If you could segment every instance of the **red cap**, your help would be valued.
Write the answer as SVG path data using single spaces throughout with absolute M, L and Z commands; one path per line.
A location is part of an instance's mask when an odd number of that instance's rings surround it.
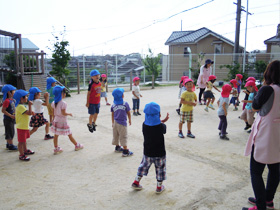
M 106 74 L 102 74 L 101 77 L 107 77 Z
M 217 78 L 215 75 L 210 75 L 208 81 L 213 80 Z
M 138 81 L 136 80 L 140 80 L 140 78 L 138 77 L 134 77 L 133 82 Z
M 232 83 L 235 89 L 236 87 L 237 89 L 237 80 L 233 79 L 229 81 L 231 82 L 229 83 Z
M 236 76 L 240 79 L 242 79 L 244 77 L 240 74 L 236 74 Z
M 253 77 L 249 77 L 245 80 L 248 81 L 254 81 L 255 83 L 256 79 Z
M 232 89 L 232 88 L 229 84 L 225 84 L 222 88 L 221 96 L 226 98 L 229 97 L 230 93 Z
M 190 78 L 187 76 L 182 76 L 180 82 L 180 83 L 186 79 Z
M 193 84 L 193 80 L 189 78 L 185 79 L 184 78 L 183 85 L 184 85 L 188 82 L 192 82 Z
M 256 81 L 250 80 L 246 82 L 245 87 L 251 86 L 254 87 L 255 91 L 258 91 L 258 89 L 255 83 L 255 82 Z

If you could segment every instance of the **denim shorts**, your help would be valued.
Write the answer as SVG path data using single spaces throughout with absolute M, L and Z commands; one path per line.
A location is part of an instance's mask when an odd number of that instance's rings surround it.
M 99 113 L 100 104 L 89 104 L 88 110 L 88 114 L 92 115 L 96 114 L 100 114 Z
M 107 92 L 101 92 L 101 97 L 107 97 Z

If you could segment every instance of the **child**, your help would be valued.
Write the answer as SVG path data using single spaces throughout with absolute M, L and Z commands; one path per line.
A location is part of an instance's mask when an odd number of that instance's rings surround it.
M 89 122 L 87 125 L 90 132 L 93 133 L 93 131 L 96 131 L 96 122 L 99 112 L 100 104 L 101 84 L 99 81 L 100 74 L 98 70 L 95 69 L 90 72 L 91 80 L 91 81 L 88 88 L 87 99 L 86 107 L 88 107 L 88 114 L 90 114 L 89 118 Z
M 160 106 L 154 102 L 145 105 L 144 111 L 145 115 L 145 120 L 142 126 L 142 130 L 144 138 L 144 153 L 142 161 L 138 169 L 137 176 L 132 184 L 132 188 L 136 190 L 142 190 L 142 186 L 139 183 L 143 175 L 147 176 L 150 167 L 153 162 L 156 170 L 156 174 L 157 184 L 156 193 L 161 193 L 166 189 L 162 183 L 166 178 L 166 155 L 164 139 L 164 135 L 162 135 L 166 133 L 166 125 L 164 124 L 169 118 L 168 112 L 165 119 L 161 121 L 160 118 L 161 117 L 160 112 Z
M 220 119 L 220 121 L 218 129 L 220 130 L 219 135 L 220 135 L 220 139 L 224 140 L 228 140 L 230 139 L 226 136 L 227 132 L 226 133 L 227 125 L 227 112 L 229 104 L 229 95 L 232 89 L 231 85 L 227 84 L 225 84 L 222 88 L 221 96 L 217 102 L 217 103 L 219 107 L 217 111 L 218 115 Z
M 47 78 L 47 89 L 46 87 L 48 94 L 49 92 L 49 99 L 47 107 L 49 116 L 50 124 L 51 126 L 54 117 L 53 115 L 53 111 L 51 105 L 51 104 L 54 100 L 53 89 L 56 84 L 56 82 L 55 78 L 51 77 Z
M 15 151 L 18 150 L 17 145 L 16 147 L 13 143 L 13 140 L 15 132 L 14 128 L 15 120 L 15 101 L 13 98 L 16 88 L 14 86 L 7 84 L 8 85 L 4 85 L 2 89 L 3 96 L 3 100 L 2 113 L 4 114 L 3 119 L 4 124 L 5 128 L 5 138 L 7 142 L 6 145 L 6 149 L 11 151 Z
M 248 99 L 249 100 L 244 100 L 241 102 L 246 103 L 247 103 L 244 110 L 243 111 L 240 117 L 240 119 L 244 120 L 246 124 L 244 130 L 248 130 L 252 125 L 254 121 L 254 116 L 255 112 L 252 109 L 252 104 L 256 91 L 255 93 L 255 88 L 256 86 L 254 81 L 249 81 L 247 82 L 246 82 L 245 86 L 250 93 Z
M 186 120 L 187 122 L 187 126 L 188 130 L 187 137 L 194 138 L 196 137 L 191 133 L 191 124 L 193 121 L 193 107 L 197 105 L 197 97 L 195 93 L 193 91 L 193 80 L 189 79 L 185 79 L 187 80 L 184 80 L 184 86 L 186 87 L 187 91 L 183 92 L 181 96 L 181 100 L 182 106 L 180 112 L 179 132 L 178 136 L 181 138 L 184 138 L 182 131 L 183 122 L 184 124 Z
M 35 152 L 31 150 L 27 149 L 26 139 L 30 138 L 29 126 L 29 116 L 33 114 L 32 109 L 32 103 L 30 100 L 28 104 L 29 109 L 27 110 L 25 106 L 22 104 L 27 103 L 28 97 L 27 99 L 28 92 L 20 89 L 16 91 L 14 95 L 14 99 L 16 100 L 15 107 L 16 105 L 16 115 L 15 113 L 16 123 L 18 141 L 19 159 L 20 160 L 25 161 L 29 161 L 30 159 L 27 155 L 33 155 Z
M 249 92 L 246 90 L 243 91 L 245 94 L 244 100 L 247 101 L 249 96 L 250 92 Z M 246 82 L 251 80 L 255 82 L 257 80 L 253 77 L 248 77 L 246 80 Z M 246 103 L 243 103 L 243 107 L 242 110 L 244 110 L 246 105 Z
M 112 93 L 112 94 L 114 98 L 113 104 L 111 108 L 112 117 L 113 137 L 113 139 L 112 144 L 115 145 L 115 152 L 122 152 L 122 156 L 125 157 L 133 155 L 133 152 L 129 151 L 127 147 L 127 116 L 129 121 L 129 125 L 131 125 L 131 119 L 130 108 L 128 103 L 123 101 L 124 94 L 124 89 L 122 88 L 116 88 Z
M 83 149 L 83 145 L 79 143 L 77 143 L 73 136 L 69 126 L 67 122 L 67 116 L 73 116 L 72 113 L 68 113 L 66 112 L 67 104 L 66 102 L 62 100 L 66 97 L 66 93 L 65 88 L 64 86 L 55 86 L 53 89 L 54 98 L 54 102 L 52 103 L 52 107 L 54 111 L 54 120 L 51 129 L 51 131 L 55 134 L 54 139 L 54 153 L 55 155 L 60 153 L 64 151 L 58 145 L 58 139 L 59 135 L 68 135 L 69 139 L 75 146 L 75 151 L 79 151 L 77 150 Z
M 237 89 L 238 93 L 237 102 L 237 106 L 239 106 L 240 100 L 239 102 L 239 97 L 241 90 L 242 80 L 243 76 L 240 74 L 236 74 L 236 78 L 235 78 L 237 81 Z
M 233 111 L 237 111 L 238 110 L 237 105 L 238 92 L 237 89 L 237 81 L 236 79 L 232 79 L 231 81 L 230 79 L 230 84 L 232 88 L 232 93 L 231 91 L 232 97 L 230 101 L 229 105 L 232 104 L 233 104 L 235 108 L 234 107 Z
M 110 104 L 109 102 L 108 104 L 107 97 L 106 87 L 107 85 L 107 81 L 106 77 L 107 78 L 106 74 L 102 74 L 100 79 L 101 85 L 101 98 L 104 97 L 106 102 L 107 103 L 105 104 L 109 106 Z
M 143 96 L 140 93 L 140 86 L 139 88 L 140 79 L 139 77 L 135 77 L 133 80 L 133 84 L 134 83 L 132 88 L 132 92 L 133 96 L 132 95 L 133 105 L 133 115 L 136 116 L 141 115 L 141 113 L 139 111 L 140 102 L 140 98 L 138 98 Z M 137 109 L 137 113 L 136 111 Z
M 182 76 L 180 81 L 179 84 L 179 89 L 180 87 L 178 98 L 181 99 L 181 95 L 185 90 L 186 92 L 186 88 L 183 84 L 184 79 L 188 79 L 190 77 L 186 76 Z M 180 109 L 182 105 L 183 104 L 179 103 L 179 108 L 175 110 L 177 111 L 175 112 L 179 113 L 177 114 L 180 115 Z
M 29 126 L 34 128 L 30 131 L 30 135 L 31 135 L 38 130 L 38 128 L 44 125 L 45 125 L 45 135 L 44 140 L 47 140 L 55 138 L 49 134 L 49 131 L 50 123 L 45 119 L 43 114 L 44 110 L 43 106 L 48 106 L 49 99 L 49 95 L 47 92 L 44 96 L 46 102 L 45 103 L 40 99 L 41 95 L 41 91 L 40 89 L 36 87 L 33 87 L 29 89 L 29 96 L 28 100 L 33 102 L 34 110 L 35 115 L 32 116 L 30 122 Z
M 210 75 L 208 81 L 206 83 L 207 89 L 204 93 L 204 99 L 207 103 L 206 102 L 206 106 L 204 110 L 208 112 L 208 108 L 210 108 L 214 110 L 215 110 L 215 107 L 214 109 L 213 104 L 215 100 L 215 98 L 212 91 L 213 86 L 219 93 L 220 91 L 214 84 L 214 83 L 216 80 L 216 76 L 214 75 Z M 210 103 L 211 101 L 211 105 Z

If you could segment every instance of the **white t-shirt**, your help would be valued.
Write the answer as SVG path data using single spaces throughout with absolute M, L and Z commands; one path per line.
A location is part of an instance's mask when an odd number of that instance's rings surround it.
M 37 113 L 43 113 L 44 111 L 43 105 L 41 104 L 45 103 L 40 99 L 35 99 L 33 102 L 34 112 Z
M 135 86 L 134 84 L 132 87 L 132 93 L 134 91 L 135 94 L 139 99 L 140 95 L 140 89 L 139 85 Z M 132 99 L 137 99 L 133 94 L 132 95 Z
M 223 108 L 223 104 L 224 102 L 226 103 L 225 107 L 227 111 L 228 110 L 229 102 L 229 97 L 225 98 L 224 97 L 220 97 L 218 101 L 219 101 L 219 107 L 217 111 L 218 115 L 218 116 L 225 115 L 225 113 Z

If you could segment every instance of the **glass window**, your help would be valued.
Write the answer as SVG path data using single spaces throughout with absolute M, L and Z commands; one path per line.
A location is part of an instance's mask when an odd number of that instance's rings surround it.
M 215 54 L 221 54 L 221 44 L 215 44 L 215 49 L 214 50 Z
M 188 57 L 189 56 L 188 47 L 184 47 L 184 57 Z

